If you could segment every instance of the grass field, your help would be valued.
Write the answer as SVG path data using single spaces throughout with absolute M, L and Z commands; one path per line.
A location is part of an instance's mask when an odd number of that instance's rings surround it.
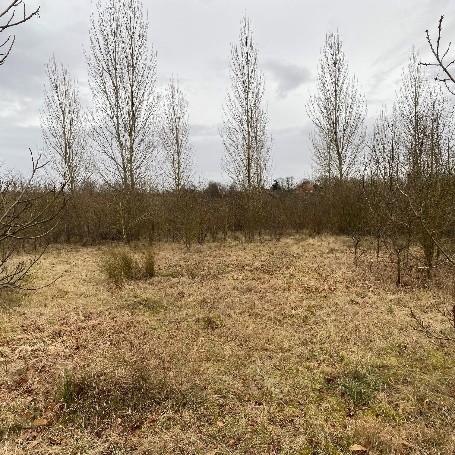
M 100 269 L 101 258 L 110 247 L 53 247 L 35 270 L 31 282 L 36 286 L 58 279 L 54 284 L 25 294 L 2 297 L 0 313 L 0 454 L 339 454 L 362 453 L 360 445 L 371 454 L 455 454 L 455 355 L 453 344 L 434 341 L 416 329 L 409 308 L 419 310 L 436 325 L 445 323 L 433 307 L 449 298 L 427 284 L 394 287 L 393 268 L 385 257 L 377 263 L 373 253 L 365 253 L 356 268 L 348 239 L 328 237 L 291 237 L 279 242 L 269 241 L 247 244 L 234 241 L 186 248 L 173 244 L 156 244 L 156 277 L 127 283 L 122 289 L 111 285 Z

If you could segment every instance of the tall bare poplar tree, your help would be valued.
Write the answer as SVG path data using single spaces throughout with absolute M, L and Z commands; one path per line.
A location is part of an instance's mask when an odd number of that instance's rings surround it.
M 267 174 L 271 147 L 271 139 L 267 132 L 268 116 L 263 100 L 264 88 L 264 78 L 258 67 L 258 51 L 253 40 L 249 19 L 245 17 L 242 21 L 238 45 L 231 46 L 231 62 L 230 69 L 232 84 L 231 91 L 228 95 L 224 111 L 223 125 L 220 131 L 226 153 L 224 163 L 227 172 L 234 182 L 244 189 L 260 188 L 264 186 Z
M 311 97 L 307 107 L 308 113 L 314 125 L 315 130 L 311 138 L 317 164 L 322 175 L 330 180 L 334 177 L 344 181 L 355 173 L 358 158 L 364 146 L 365 136 L 364 120 L 366 113 L 366 103 L 358 89 L 356 79 L 349 76 L 349 70 L 339 35 L 328 32 L 319 66 L 319 71 L 317 83 L 317 93 Z
M 374 124 L 369 156 L 369 169 L 372 177 L 376 180 L 380 181 L 392 191 L 399 182 L 402 175 L 401 155 L 398 141 L 397 120 L 397 111 L 394 107 L 392 115 L 388 116 L 384 106 Z
M 417 56 L 414 51 L 411 55 L 407 68 L 403 72 L 401 85 L 398 98 L 398 109 L 400 120 L 400 144 L 404 154 L 406 168 L 406 172 L 410 178 L 416 178 L 421 175 L 426 146 L 427 124 L 427 111 L 430 107 L 431 102 L 430 97 L 430 87 L 428 81 L 423 72 L 423 68 L 419 65 Z
M 63 65 L 58 65 L 53 57 L 46 66 L 48 84 L 45 90 L 45 106 L 41 116 L 41 126 L 47 155 L 51 160 L 55 169 L 62 181 L 67 183 L 68 187 L 73 194 L 80 179 L 84 164 L 85 134 L 84 120 L 80 102 L 78 89 L 76 81 L 72 80 L 68 71 Z
M 403 75 L 398 100 L 398 108 L 400 119 L 400 144 L 405 158 L 406 174 L 409 180 L 417 180 L 431 176 L 453 173 L 453 111 L 450 107 L 447 99 L 439 86 L 429 79 L 419 62 L 419 56 L 413 51 Z
M 92 16 L 90 32 L 90 52 L 87 58 L 89 81 L 93 96 L 94 108 L 92 134 L 96 150 L 99 154 L 99 168 L 102 176 L 107 183 L 127 191 L 136 189 L 138 185 L 143 184 L 149 176 L 156 146 L 154 140 L 154 123 L 156 108 L 155 86 L 156 78 L 156 53 L 150 50 L 147 43 L 148 23 L 143 13 L 142 4 L 139 0 L 109 0 L 104 8 L 99 1 L 97 5 L 97 16 Z
M 177 81 L 171 80 L 167 88 L 163 99 L 161 125 L 160 124 L 159 135 L 161 147 L 164 153 L 165 175 L 166 179 L 175 191 L 180 191 L 183 187 L 189 183 L 191 176 L 191 154 L 192 150 L 189 137 L 188 103 Z

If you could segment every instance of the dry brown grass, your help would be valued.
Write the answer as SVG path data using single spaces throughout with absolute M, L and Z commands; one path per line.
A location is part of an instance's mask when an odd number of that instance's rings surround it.
M 279 242 L 210 244 L 188 250 L 182 246 L 164 244 L 156 246 L 156 275 L 152 280 L 127 283 L 121 290 L 109 283 L 100 270 L 100 259 L 108 247 L 88 248 L 54 248 L 35 271 L 35 283 L 48 282 L 63 274 L 56 284 L 26 295 L 9 305 L 0 305 L 0 454 L 349 454 L 352 443 L 366 446 L 371 454 L 455 454 L 453 427 L 455 412 L 455 356 L 452 345 L 437 344 L 412 328 L 408 307 L 413 306 L 424 310 L 443 295 L 428 287 L 394 288 L 391 266 L 372 263 L 364 254 L 361 267 L 353 268 L 349 240 L 323 237 L 311 238 L 294 237 Z

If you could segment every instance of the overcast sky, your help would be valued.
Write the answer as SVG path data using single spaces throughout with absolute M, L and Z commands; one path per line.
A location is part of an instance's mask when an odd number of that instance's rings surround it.
M 308 137 L 311 127 L 305 107 L 309 94 L 314 91 L 320 53 L 327 31 L 339 30 L 351 72 L 356 75 L 367 100 L 369 121 L 374 118 L 383 103 L 392 104 L 402 71 L 414 45 L 424 59 L 428 54 L 425 38 L 425 29 L 435 31 L 440 14 L 446 15 L 444 35 L 455 40 L 455 1 L 449 0 L 280 0 L 143 0 L 144 8 L 148 11 L 150 43 L 158 53 L 158 85 L 163 86 L 172 75 L 177 76 L 188 97 L 192 140 L 198 176 L 204 180 L 227 180 L 220 167 L 223 148 L 218 130 L 222 117 L 222 106 L 230 84 L 229 75 L 230 44 L 238 39 L 241 18 L 246 14 L 250 18 L 255 40 L 259 50 L 259 64 L 265 74 L 266 88 L 265 98 L 268 106 L 273 145 L 272 177 L 294 176 L 298 180 L 312 175 L 312 153 Z M 84 104 L 90 101 L 84 53 L 87 49 L 90 13 L 96 6 L 91 0 L 28 0 L 27 7 L 41 6 L 40 16 L 16 28 L 16 43 L 10 56 L 0 70 L 0 161 L 4 168 L 25 171 L 29 166 L 28 148 L 39 151 L 42 147 L 39 117 L 43 102 L 45 64 L 52 55 L 69 67 L 72 74 L 79 82 Z M 10 1 L 0 0 L 0 9 Z

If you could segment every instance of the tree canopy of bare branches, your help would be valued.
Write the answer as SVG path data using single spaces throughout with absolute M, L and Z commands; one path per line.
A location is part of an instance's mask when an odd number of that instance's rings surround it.
M 416 228 L 424 254 L 427 268 L 431 270 L 437 250 L 435 240 L 439 242 L 443 233 L 454 220 L 447 210 L 453 197 L 453 169 L 455 145 L 453 130 L 453 113 L 440 87 L 429 81 L 418 61 L 418 56 L 413 52 L 407 69 L 404 73 L 398 101 L 399 123 L 399 141 L 403 159 L 405 186 L 399 190 L 407 199 L 410 210 L 419 222 Z
M 391 116 L 388 116 L 384 106 L 378 116 L 374 124 L 371 144 L 369 156 L 369 169 L 372 177 L 376 180 L 380 180 L 388 186 L 392 190 L 398 182 L 401 174 L 401 161 L 400 150 L 398 144 L 397 119 L 397 111 L 395 107 Z
M 267 132 L 268 116 L 263 100 L 264 88 L 264 78 L 258 67 L 258 51 L 255 45 L 249 19 L 245 17 L 242 21 L 239 42 L 231 47 L 231 59 L 230 70 L 232 85 L 231 91 L 228 95 L 224 111 L 223 125 L 220 131 L 225 150 L 224 166 L 228 174 L 240 188 L 249 190 L 263 187 L 266 181 L 271 147 L 271 139 Z
M 319 72 L 317 82 L 317 93 L 311 97 L 307 106 L 307 110 L 316 130 L 311 138 L 317 165 L 322 175 L 330 180 L 334 177 L 343 180 L 355 174 L 359 156 L 364 146 L 365 136 L 364 120 L 366 113 L 366 104 L 364 98 L 359 92 L 356 79 L 349 76 L 349 69 L 338 33 L 327 33 L 325 42 L 319 66 Z
M 105 7 L 98 1 L 97 8 L 97 15 L 92 16 L 90 32 L 90 52 L 87 56 L 89 81 L 93 96 L 94 109 L 92 127 L 92 136 L 95 148 L 98 153 L 98 167 L 102 177 L 108 183 L 127 191 L 136 189 L 140 185 L 145 183 L 150 173 L 156 147 L 154 138 L 156 107 L 155 85 L 156 81 L 156 53 L 150 50 L 147 43 L 148 23 L 139 0 L 109 0 Z
M 448 100 L 440 87 L 430 81 L 419 63 L 418 54 L 412 53 L 407 69 L 403 74 L 402 83 L 399 94 L 397 107 L 399 118 L 399 145 L 402 151 L 404 172 L 408 180 L 421 181 L 446 175 L 452 175 L 454 171 L 455 147 L 453 127 L 453 110 L 450 106 Z
M 392 115 L 387 116 L 383 109 L 375 123 L 369 158 L 370 181 L 367 195 L 376 231 L 391 248 L 397 264 L 397 284 L 401 283 L 401 265 L 403 253 L 409 250 L 412 242 L 418 244 L 424 253 L 425 269 L 430 274 L 440 254 L 443 240 L 451 230 L 454 222 L 453 213 L 454 190 L 453 181 L 454 144 L 453 125 L 453 113 L 441 87 L 429 80 L 423 68 L 419 63 L 418 55 L 413 52 L 402 75 L 402 80 Z
M 68 71 L 63 65 L 58 65 L 54 57 L 46 64 L 48 85 L 45 91 L 45 107 L 41 117 L 41 127 L 47 155 L 52 162 L 56 171 L 62 182 L 67 182 L 69 190 L 73 194 L 77 184 L 80 180 L 84 164 L 85 132 L 84 120 L 76 81 L 72 80 Z
M 166 180 L 171 183 L 172 190 L 178 191 L 190 183 L 192 162 L 191 157 L 192 148 L 190 143 L 189 136 L 188 103 L 177 81 L 171 80 L 167 88 L 163 99 L 162 108 L 161 120 L 159 132 L 160 143 L 164 154 L 165 174 Z
M 33 17 L 39 14 L 39 7 L 30 12 L 26 12 L 26 6 L 24 0 L 12 0 L 2 9 L 0 9 L 0 66 L 3 65 L 11 51 L 15 41 L 15 35 L 10 35 L 4 40 L 1 34 L 7 30 L 11 29 L 29 20 Z

